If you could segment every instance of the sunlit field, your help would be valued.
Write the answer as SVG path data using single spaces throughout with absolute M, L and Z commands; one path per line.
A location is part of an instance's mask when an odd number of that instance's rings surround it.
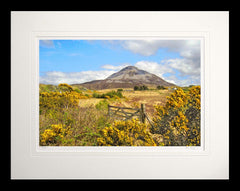
M 183 88 L 150 89 L 141 91 L 135 91 L 132 89 L 118 89 L 92 90 L 82 89 L 66 84 L 60 84 L 57 86 L 40 84 L 40 127 L 39 131 L 40 135 L 39 145 L 43 146 L 175 146 L 200 146 L 200 86 L 187 87 Z M 143 123 L 138 119 L 118 120 L 108 115 L 108 105 L 132 108 L 139 108 L 141 104 L 145 104 L 145 111 L 152 123 L 147 122 Z

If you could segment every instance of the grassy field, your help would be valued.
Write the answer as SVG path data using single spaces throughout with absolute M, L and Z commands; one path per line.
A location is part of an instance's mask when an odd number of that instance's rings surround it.
M 141 104 L 145 104 L 146 108 L 146 112 L 150 115 L 152 115 L 154 111 L 154 106 L 157 105 L 163 105 L 165 104 L 167 99 L 166 98 L 174 91 L 172 90 L 167 90 L 169 89 L 163 90 L 148 90 L 138 91 L 134 91 L 130 89 L 123 89 L 122 93 L 124 97 L 120 100 L 111 103 L 114 104 L 116 106 L 131 107 L 133 108 L 140 107 Z M 99 93 L 105 93 L 111 91 L 117 91 L 117 89 L 106 89 L 104 90 L 98 90 Z M 94 99 L 93 102 L 95 102 Z
M 111 105 L 118 106 L 135 108 L 139 108 L 141 104 L 145 104 L 146 108 L 146 112 L 151 116 L 153 115 L 154 111 L 154 106 L 159 105 L 163 105 L 166 103 L 167 97 L 168 96 L 174 91 L 172 90 L 167 90 L 169 89 L 162 90 L 158 90 L 154 89 L 139 91 L 135 91 L 131 89 L 123 89 L 122 93 L 123 97 L 124 98 L 116 99 L 108 99 L 108 100 Z M 104 100 L 104 98 L 90 98 L 88 99 L 80 100 L 79 102 L 79 106 L 82 107 L 89 107 L 89 106 L 98 104 L 99 102 Z M 100 90 L 94 91 L 97 93 L 102 94 L 113 91 L 117 91 L 117 89 L 103 89 L 105 90 Z
M 83 89 L 65 84 L 61 84 L 57 86 L 40 84 L 40 106 L 39 116 L 40 126 L 39 131 L 40 137 L 39 144 L 42 146 L 129 146 L 158 146 L 180 144 L 199 144 L 199 132 L 200 90 L 195 88 L 191 90 L 187 87 L 176 91 L 171 89 L 158 90 L 153 88 L 149 90 L 135 91 L 131 89 L 123 89 L 120 91 L 117 89 L 107 89 L 98 91 Z M 141 123 L 136 119 L 129 121 L 115 120 L 108 115 L 108 105 L 136 108 L 140 108 L 140 104 L 145 104 L 145 111 L 151 119 L 159 120 L 157 115 L 161 115 L 164 120 L 161 124 L 158 122 L 160 126 L 166 126 L 166 132 L 161 132 L 157 129 L 151 129 L 148 123 Z M 199 128 L 193 131 L 194 135 L 189 133 L 192 142 L 187 142 L 186 139 L 188 129 L 187 125 L 192 128 Z M 167 101 L 175 111 L 170 115 L 166 114 L 173 110 L 165 106 Z M 190 110 L 195 104 L 197 109 L 193 110 L 198 115 L 193 116 Z M 185 113 L 194 122 L 190 124 L 188 119 L 186 118 Z M 173 127 L 168 127 L 170 120 L 175 129 L 173 132 Z M 193 136 L 198 135 L 198 140 Z M 155 127 L 162 129 L 158 125 Z

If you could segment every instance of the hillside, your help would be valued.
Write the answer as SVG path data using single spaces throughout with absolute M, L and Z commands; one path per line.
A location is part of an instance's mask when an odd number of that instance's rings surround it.
M 177 86 L 174 84 L 170 83 L 166 81 L 154 74 L 152 74 L 146 71 L 138 69 L 137 67 L 132 66 L 128 66 L 117 72 L 115 73 L 103 80 L 96 80 L 79 84 L 77 85 L 81 85 L 83 87 L 90 89 L 95 89 L 97 90 L 115 88 L 132 88 L 137 85 L 138 86 L 144 85 L 151 86 Z M 76 85 L 78 84 L 74 84 L 72 85 Z

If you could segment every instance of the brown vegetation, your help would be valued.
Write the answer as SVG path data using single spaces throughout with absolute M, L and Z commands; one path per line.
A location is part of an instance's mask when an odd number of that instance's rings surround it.
M 120 89 L 122 90 L 112 89 L 98 90 L 98 91 L 79 89 L 75 86 L 70 86 L 66 84 L 62 84 L 58 86 L 40 84 L 40 103 L 39 118 L 40 124 L 39 133 L 40 137 L 39 142 L 41 146 L 95 146 L 99 145 L 106 146 L 128 146 L 148 146 L 179 145 L 183 144 L 193 146 L 200 144 L 200 86 L 197 87 L 174 90 L 170 89 L 163 89 L 159 90 L 152 87 L 148 90 L 138 91 L 134 91 L 131 89 Z M 108 112 L 108 105 L 110 105 L 134 108 L 140 108 L 140 104 L 145 104 L 147 115 L 153 120 L 155 128 L 151 127 L 148 123 L 142 123 L 135 119 L 130 122 L 119 120 L 115 122 L 113 117 L 109 117 Z

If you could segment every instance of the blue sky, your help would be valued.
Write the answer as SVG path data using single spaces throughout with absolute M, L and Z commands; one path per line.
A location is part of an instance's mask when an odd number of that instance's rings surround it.
M 200 40 L 145 40 L 40 40 L 39 45 L 39 57 L 40 83 L 50 84 L 69 83 L 82 83 L 88 81 L 99 79 L 104 79 L 110 75 L 129 65 L 135 66 L 139 68 L 155 74 L 170 82 L 174 83 L 181 86 L 200 83 Z

